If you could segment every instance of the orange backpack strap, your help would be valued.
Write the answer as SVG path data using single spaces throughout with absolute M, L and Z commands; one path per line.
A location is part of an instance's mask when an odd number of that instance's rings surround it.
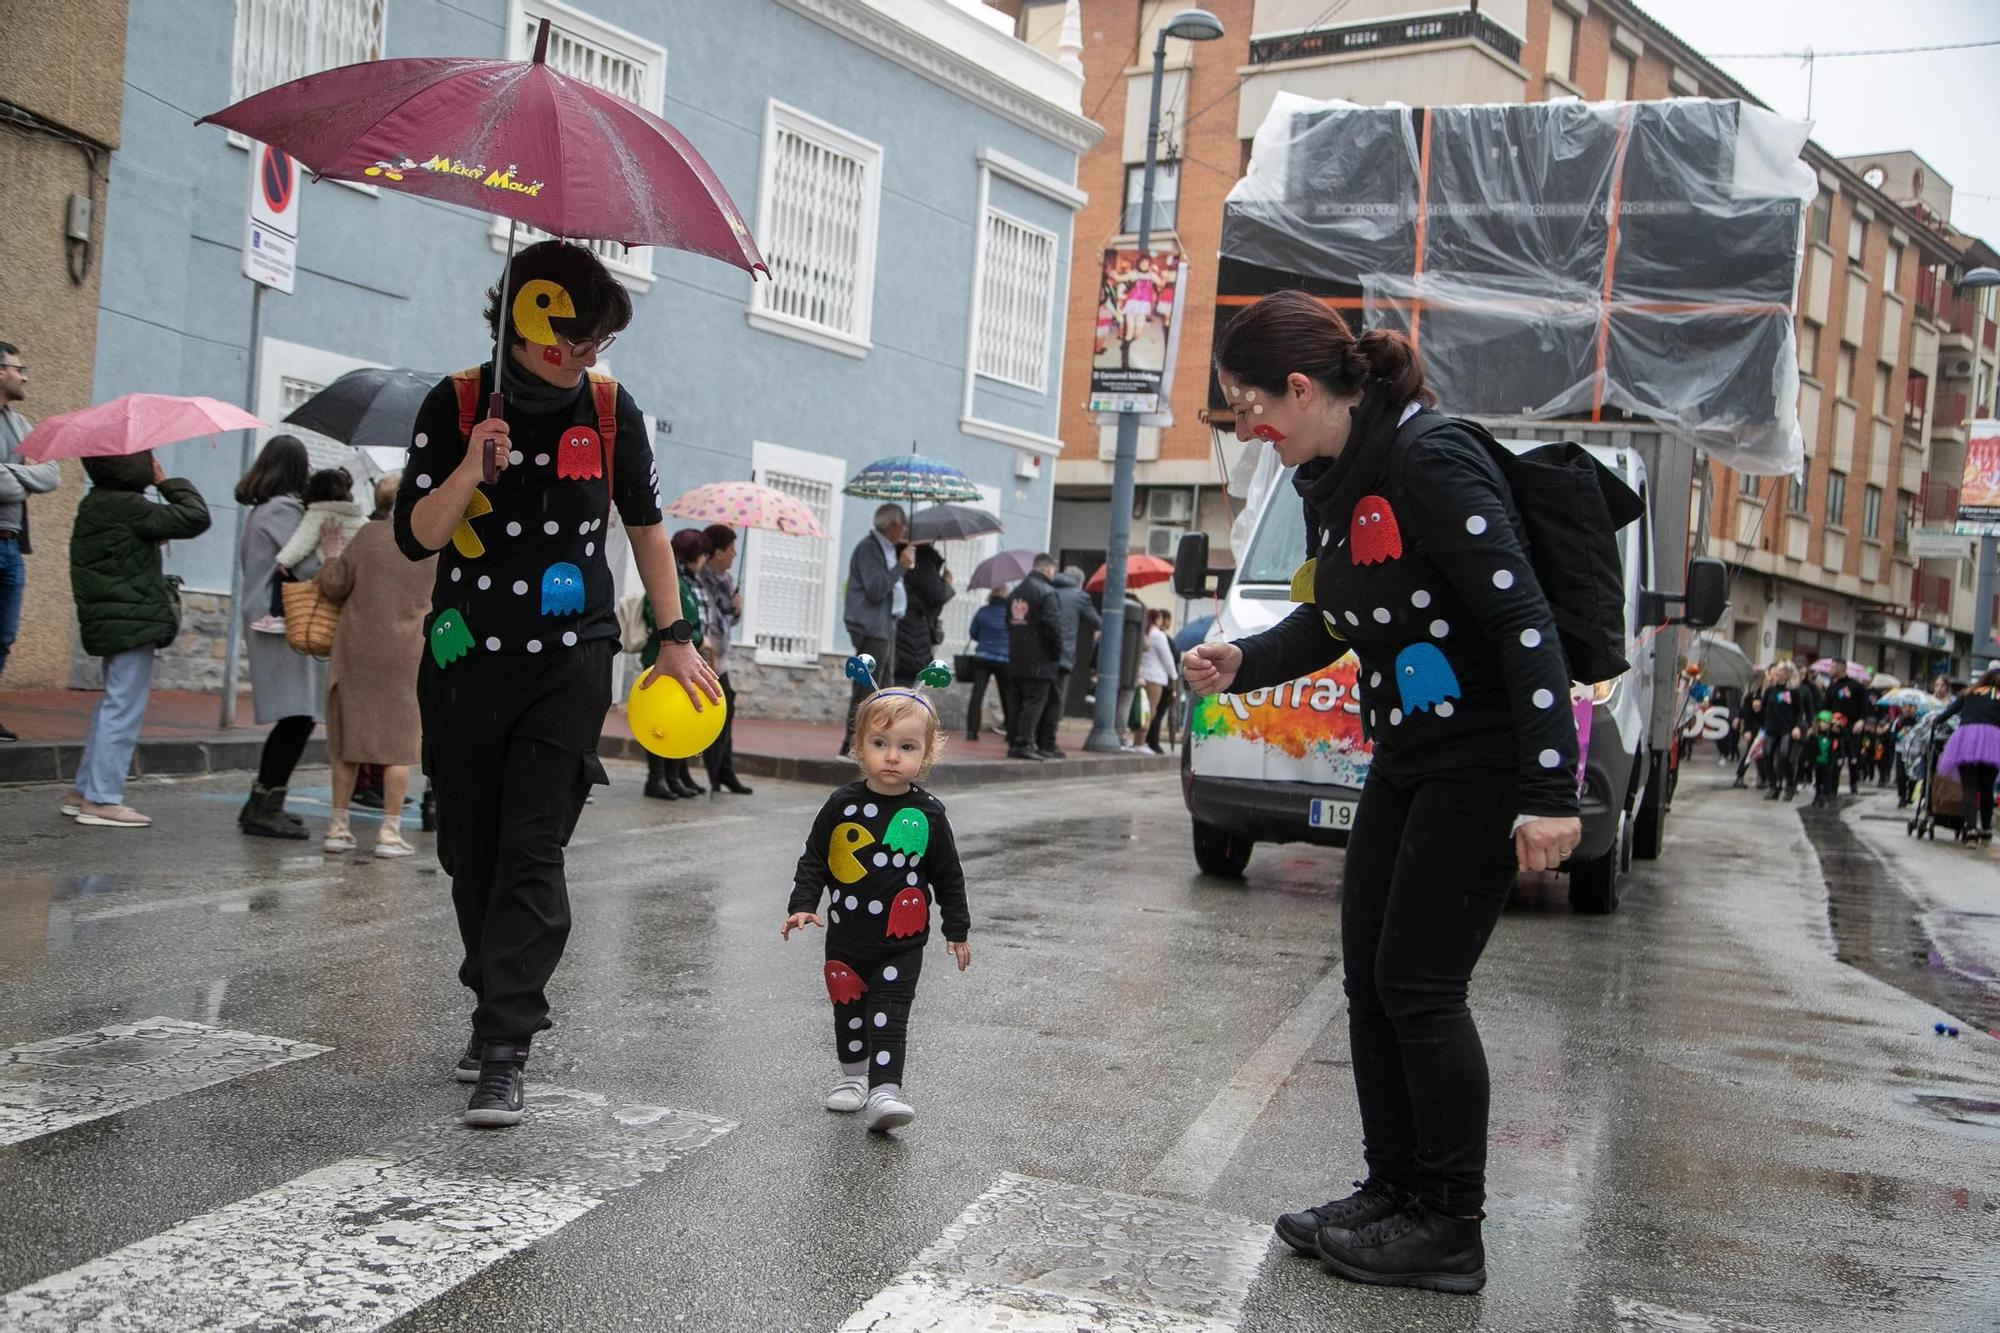
M 454 372 L 451 377 L 458 400 L 459 414 L 459 429 L 462 438 L 469 439 L 473 427 L 479 419 L 480 403 L 480 384 L 483 367 L 477 366 Z
M 589 377 L 600 439 L 604 450 L 604 469 L 607 488 L 607 516 L 613 507 L 612 494 L 615 488 L 614 460 L 617 431 L 618 382 L 613 378 L 593 374 Z

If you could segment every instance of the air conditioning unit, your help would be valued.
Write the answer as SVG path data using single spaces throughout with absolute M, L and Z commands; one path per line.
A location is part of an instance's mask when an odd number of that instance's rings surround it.
M 1154 488 L 1149 491 L 1147 514 L 1149 521 L 1158 524 L 1186 524 L 1192 516 L 1192 495 L 1188 490 Z
M 1149 530 L 1147 545 L 1147 553 L 1152 556 L 1170 560 L 1175 558 L 1181 538 L 1186 535 L 1186 528 L 1156 526 Z
M 1973 372 L 1973 363 L 1971 359 L 1962 357 L 1952 361 L 1944 372 L 1948 378 L 1970 378 Z

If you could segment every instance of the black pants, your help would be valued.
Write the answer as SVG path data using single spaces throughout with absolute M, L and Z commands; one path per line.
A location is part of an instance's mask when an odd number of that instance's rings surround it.
M 1050 687 L 1049 695 L 1034 725 L 1033 735 L 1036 748 L 1045 751 L 1057 749 L 1057 729 L 1063 713 L 1073 669 L 1060 667 Z
M 1517 812 L 1511 771 L 1458 771 L 1402 781 L 1375 767 L 1368 774 L 1345 856 L 1341 910 L 1342 953 L 1354 1075 L 1364 1133 L 1364 1156 L 1370 1176 L 1416 1193 L 1430 1206 L 1452 1215 L 1475 1216 L 1483 1206 L 1490 1077 L 1482 1045 L 1467 1003 L 1469 978 L 1509 896 L 1516 865 L 1510 828 Z
M 902 1084 L 909 1016 L 925 950 L 922 944 L 892 954 L 849 955 L 836 934 L 828 934 L 827 961 L 842 962 L 861 979 L 867 990 L 856 999 L 833 1004 L 836 1057 L 844 1066 L 866 1061 L 869 1085 Z
M 728 671 L 722 671 L 718 676 L 724 699 L 726 710 L 722 728 L 716 740 L 703 754 L 704 767 L 712 788 L 718 780 L 726 782 L 734 781 L 736 776 L 733 766 L 733 725 L 736 709 L 736 695 Z
M 868 655 L 874 657 L 876 664 L 873 677 L 877 685 L 886 685 L 893 679 L 895 642 L 893 634 L 887 638 L 852 635 L 855 655 Z M 841 753 L 846 754 L 852 745 L 855 714 L 861 703 L 871 691 L 861 681 L 855 681 L 852 685 Z
M 1979 763 L 1964 763 L 1959 766 L 1958 772 L 1965 798 L 1962 808 L 1966 829 L 1990 833 L 1993 820 L 1996 776 L 2000 774 L 1994 765 Z
M 562 856 L 591 787 L 607 781 L 596 751 L 609 703 L 613 640 L 600 638 L 563 652 L 527 655 L 474 652 L 442 669 L 427 654 L 419 671 L 418 694 L 424 729 L 425 768 L 436 796 L 438 860 L 452 879 L 452 894 L 465 955 L 459 978 L 474 994 L 473 1033 L 483 1040 L 527 1041 L 550 1025 L 545 988 L 564 950 L 572 919 Z
M 1006 663 L 975 657 L 969 658 L 971 691 L 967 719 L 967 735 L 976 740 L 984 718 L 983 709 L 989 680 L 994 682 L 999 698 L 1003 717 L 1002 732 L 1011 736 L 1012 719 L 1015 706 L 1012 687 Z
M 1042 715 L 1049 705 L 1055 682 L 1047 677 L 1017 679 L 1015 683 L 1015 709 L 1010 721 L 1007 740 L 1010 749 L 1037 749 Z
M 1833 800 L 1839 793 L 1841 769 L 1839 758 L 1835 757 L 1823 762 L 1814 759 L 1812 767 L 1815 803 Z
M 257 783 L 268 789 L 288 787 L 293 773 L 303 754 L 316 725 L 310 714 L 282 718 L 272 726 L 261 752 Z

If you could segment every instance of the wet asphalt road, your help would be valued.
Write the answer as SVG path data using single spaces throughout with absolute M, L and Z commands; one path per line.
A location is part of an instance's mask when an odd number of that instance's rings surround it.
M 1338 852 L 1262 847 L 1240 886 L 1196 875 L 1174 777 L 1024 785 L 949 796 L 974 910 L 974 967 L 958 976 L 934 955 L 913 1015 L 909 1090 L 920 1120 L 891 1141 L 819 1108 L 830 1074 L 818 939 L 778 941 L 791 864 L 822 791 L 765 782 L 750 799 L 657 805 L 638 798 L 638 770 L 616 765 L 615 787 L 587 811 L 570 860 L 577 925 L 553 990 L 559 1027 L 538 1043 L 530 1079 L 580 1093 L 580 1130 L 553 1108 L 503 1138 L 560 1161 L 470 1165 L 450 1079 L 466 1016 L 446 887 L 433 866 L 322 858 L 315 846 L 241 840 L 229 780 L 136 785 L 130 799 L 162 822 L 149 833 L 92 833 L 57 819 L 52 789 L 0 790 L 0 1048 L 160 1017 L 308 1045 L 185 1089 L 186 1064 L 119 1094 L 137 1103 L 0 1145 L 0 1293 L 0 1327 L 165 1327 L 158 1318 L 117 1322 L 104 1290 L 189 1291 L 184 1326 L 315 1327 L 645 1329 L 982 1328 L 1668 1330 L 2000 1329 L 2000 1109 L 2000 1040 L 1937 1038 L 1935 1000 L 1838 960 L 1819 860 L 1799 814 L 1721 790 L 1699 769 L 1682 792 L 1665 860 L 1640 864 L 1615 917 L 1570 916 L 1557 879 L 1520 888 L 1474 983 L 1494 1083 L 1487 1291 L 1473 1298 L 1355 1288 L 1265 1242 L 1273 1213 L 1345 1192 L 1360 1163 L 1335 957 Z M 325 1199 L 362 1257 L 335 1276 L 364 1294 L 343 1308 L 249 1323 L 222 1277 L 283 1289 L 315 1252 L 306 1214 Z M 451 1264 L 425 1258 L 423 1231 L 491 1168 L 517 1184 L 519 1200 L 478 1223 L 502 1251 Z M 672 1127 L 676 1145 L 634 1166 L 595 1146 Z M 949 1320 L 997 1283 L 1007 1315 Z M 121 1059 L 116 1040 L 70 1062 Z M 866 1316 L 909 1297 L 904 1322 Z M 412 1184 L 380 1162 L 427 1167 Z

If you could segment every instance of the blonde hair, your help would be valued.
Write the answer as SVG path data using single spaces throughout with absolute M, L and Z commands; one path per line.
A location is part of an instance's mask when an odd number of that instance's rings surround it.
M 868 736 L 878 731 L 885 731 L 909 717 L 918 717 L 924 722 L 925 748 L 917 776 L 926 775 L 941 756 L 944 748 L 944 741 L 934 708 L 910 690 L 898 689 L 875 692 L 863 700 L 856 712 L 851 752 L 858 765 Z

